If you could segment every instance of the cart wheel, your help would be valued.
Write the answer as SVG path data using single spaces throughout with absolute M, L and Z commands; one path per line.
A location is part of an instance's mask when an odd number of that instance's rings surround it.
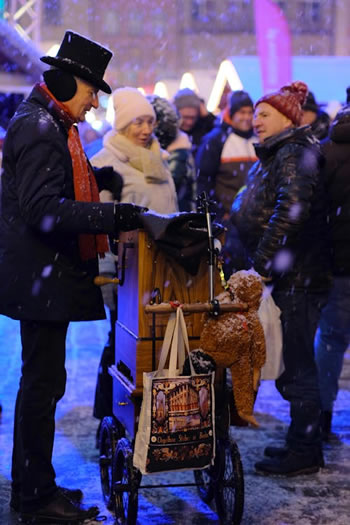
M 217 483 L 215 483 L 215 499 L 217 511 L 220 521 L 224 525 L 239 525 L 242 519 L 244 504 L 244 483 L 243 470 L 239 451 L 237 445 L 234 441 L 226 439 L 227 440 L 219 440 L 217 451 L 218 456 L 219 478 Z
M 209 504 L 212 500 L 214 496 L 214 480 L 212 474 L 212 470 L 209 466 L 209 468 L 198 470 L 194 470 L 194 478 L 197 488 L 198 493 L 201 499 L 204 503 Z
M 123 524 L 132 525 L 136 524 L 138 505 L 138 488 L 141 482 L 141 474 L 137 469 L 133 467 L 133 454 L 131 445 L 128 439 L 123 438 L 118 441 L 113 464 L 113 486 L 116 518 Z
M 113 508 L 114 502 L 112 490 L 112 471 L 113 457 L 115 453 L 116 444 L 119 438 L 124 435 L 123 427 L 115 421 L 113 417 L 106 417 L 102 420 L 100 432 L 100 455 L 99 462 L 101 486 L 103 496 L 106 506 L 110 511 Z

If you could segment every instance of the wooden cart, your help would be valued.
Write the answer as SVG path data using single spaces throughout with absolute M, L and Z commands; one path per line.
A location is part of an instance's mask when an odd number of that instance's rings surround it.
M 119 242 L 118 259 L 123 268 L 119 268 L 118 311 L 116 330 L 116 347 L 115 364 L 109 370 L 113 378 L 113 417 L 107 417 L 102 421 L 100 437 L 100 469 L 102 489 L 107 507 L 115 512 L 118 519 L 125 523 L 136 524 L 138 490 L 149 486 L 141 483 L 141 473 L 132 466 L 133 447 L 142 400 L 143 372 L 150 372 L 156 369 L 169 314 L 172 310 L 171 301 L 179 301 L 183 306 L 191 350 L 198 348 L 201 329 L 201 312 L 213 310 L 213 305 L 208 302 L 208 266 L 205 253 L 200 259 L 198 272 L 194 276 L 185 271 L 183 267 L 164 253 L 145 231 L 139 230 L 121 234 Z M 222 523 L 239 524 L 243 513 L 244 495 L 243 472 L 237 445 L 229 436 L 228 410 L 223 377 L 221 373 L 216 381 L 221 387 L 216 388 L 217 405 L 221 409 L 216 411 L 221 420 L 225 419 L 225 434 L 218 437 L 216 458 L 213 466 L 207 469 L 194 471 L 194 482 L 186 485 L 196 485 L 201 498 L 207 503 L 215 498 L 217 512 Z M 218 271 L 213 286 L 216 295 L 222 290 Z M 245 306 L 221 305 L 227 310 L 239 310 Z M 224 397 L 227 410 L 222 410 Z

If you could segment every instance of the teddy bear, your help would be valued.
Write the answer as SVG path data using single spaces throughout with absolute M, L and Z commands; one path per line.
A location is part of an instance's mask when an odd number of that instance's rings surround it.
M 258 391 L 261 367 L 265 364 L 266 354 L 264 332 L 258 316 L 258 311 L 263 289 L 261 278 L 254 270 L 241 270 L 231 275 L 228 281 L 226 290 L 216 297 L 219 303 L 245 303 L 249 306 L 247 311 L 222 313 L 215 317 L 209 314 L 204 314 L 204 324 L 200 339 L 200 349 L 207 355 L 214 359 L 217 367 L 229 368 L 232 375 L 232 385 L 234 398 L 238 414 L 241 418 L 256 427 L 260 426 L 253 414 L 253 408 L 257 390 Z

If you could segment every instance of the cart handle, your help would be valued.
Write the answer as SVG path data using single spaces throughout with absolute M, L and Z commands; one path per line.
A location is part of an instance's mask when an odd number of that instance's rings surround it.
M 214 305 L 210 303 L 190 303 L 186 304 L 182 304 L 181 307 L 184 312 L 196 313 L 209 312 L 213 312 L 214 308 Z M 229 304 L 231 303 L 219 303 L 219 307 L 220 313 L 233 312 L 241 312 L 248 311 L 249 306 L 245 303 Z M 170 313 L 175 311 L 172 305 L 168 303 L 159 303 L 161 304 L 145 305 L 145 313 Z
M 98 286 L 103 286 L 107 284 L 119 284 L 120 280 L 117 278 L 112 278 L 100 275 L 94 278 L 94 284 Z

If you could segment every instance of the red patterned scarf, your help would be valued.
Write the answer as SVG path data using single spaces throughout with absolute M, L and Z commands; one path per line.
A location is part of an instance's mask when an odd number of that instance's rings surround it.
M 72 161 L 74 189 L 76 201 L 89 202 L 100 202 L 98 188 L 94 174 L 88 162 L 81 143 L 77 127 L 74 124 L 75 122 L 68 109 L 64 104 L 57 100 L 44 83 L 41 83 L 36 86 L 40 92 L 50 103 L 50 109 L 56 113 L 60 120 L 68 131 L 68 146 Z M 104 253 L 109 250 L 107 235 L 103 234 L 79 234 L 79 245 L 80 255 L 83 261 L 96 258 L 97 254 L 104 258 Z

